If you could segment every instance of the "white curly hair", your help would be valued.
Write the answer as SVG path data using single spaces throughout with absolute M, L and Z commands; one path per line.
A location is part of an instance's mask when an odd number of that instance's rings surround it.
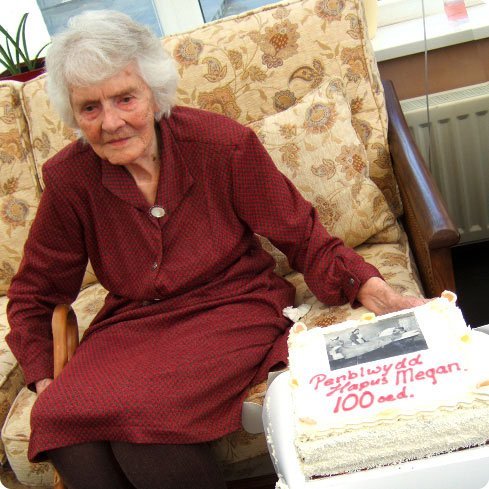
M 174 61 L 164 49 L 160 40 L 147 28 L 135 22 L 128 16 L 119 12 L 107 10 L 99 10 L 86 12 L 72 18 L 66 30 L 54 37 L 46 55 L 47 89 L 50 100 L 65 122 L 73 128 L 78 128 L 70 103 L 69 90 L 70 86 L 88 86 L 97 84 L 117 74 L 132 62 L 136 62 L 140 75 L 152 91 L 158 109 L 154 119 L 159 120 L 164 116 L 168 117 L 175 102 L 175 96 L 178 80 L 178 75 Z

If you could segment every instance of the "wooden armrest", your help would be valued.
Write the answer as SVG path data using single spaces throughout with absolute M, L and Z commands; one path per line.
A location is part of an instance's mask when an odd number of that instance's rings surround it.
M 54 375 L 55 379 L 59 375 L 66 364 L 72 357 L 79 343 L 77 318 L 73 310 L 69 305 L 64 304 L 60 304 L 55 307 L 52 318 L 53 345 L 54 365 Z
M 60 304 L 55 307 L 52 318 L 53 347 L 54 365 L 54 377 L 57 377 L 74 354 L 79 342 L 77 319 L 74 310 L 68 305 L 64 304 Z M 56 470 L 54 472 L 54 482 L 53 489 L 67 489 Z
M 450 248 L 456 244 L 460 238 L 458 231 L 450 217 L 442 197 L 432 176 L 427 168 L 423 158 L 416 145 L 406 121 L 393 85 L 391 81 L 383 81 L 387 112 L 389 118 L 388 135 L 391 158 L 404 209 L 403 221 L 419 270 L 426 296 L 439 296 L 443 290 L 455 290 L 455 285 Z

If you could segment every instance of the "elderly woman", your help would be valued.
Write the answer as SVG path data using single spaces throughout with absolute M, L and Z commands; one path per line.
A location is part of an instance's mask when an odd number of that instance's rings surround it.
M 240 428 L 242 402 L 250 385 L 264 380 L 270 370 L 286 365 L 286 341 L 290 323 L 281 312 L 294 301 L 294 287 L 273 273 L 274 261 L 261 247 L 254 233 L 266 236 L 287 255 L 292 266 L 303 273 L 311 290 L 325 303 L 334 304 L 357 301 L 378 314 L 420 304 L 421 300 L 398 295 L 380 277 L 378 271 L 324 230 L 314 209 L 277 169 L 252 131 L 222 116 L 194 109 L 172 106 L 177 83 L 175 67 L 156 37 L 124 15 L 113 12 L 91 12 L 76 17 L 65 32 L 54 38 L 46 59 L 50 98 L 66 122 L 81 131 L 82 138 L 63 149 L 43 166 L 44 192 L 25 248 L 23 261 L 9 291 L 8 317 L 12 328 L 7 341 L 23 368 L 27 384 L 39 394 L 32 412 L 29 458 L 34 461 L 50 457 L 70 489 L 125 488 L 217 488 L 226 486 L 206 443 Z M 74 357 L 54 382 L 50 319 L 56 303 L 71 303 L 78 295 L 88 258 L 101 284 L 109 291 L 104 306 L 91 323 Z

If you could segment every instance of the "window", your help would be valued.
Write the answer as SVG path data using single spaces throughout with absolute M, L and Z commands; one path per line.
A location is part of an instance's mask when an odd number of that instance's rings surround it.
M 273 0 L 142 0 L 136 1 L 132 0 L 36 0 L 41 11 L 48 30 L 51 35 L 55 34 L 65 26 L 69 18 L 83 11 L 93 9 L 110 9 L 125 12 L 137 21 L 149 26 L 158 36 L 171 34 L 191 29 L 207 22 L 255 8 L 274 2 Z
M 217 19 L 237 14 L 272 3 L 276 3 L 279 0 L 170 0 L 153 0 L 161 22 L 165 34 L 171 34 L 188 30 L 197 27 L 203 23 L 210 22 Z
M 126 13 L 132 17 L 136 21 L 146 24 L 154 31 L 156 35 L 161 36 L 162 32 L 161 26 L 153 5 L 153 0 L 106 0 L 102 1 L 96 0 L 36 0 L 50 35 L 54 35 L 65 27 L 69 18 L 82 12 L 87 10 L 108 9 L 121 11 Z

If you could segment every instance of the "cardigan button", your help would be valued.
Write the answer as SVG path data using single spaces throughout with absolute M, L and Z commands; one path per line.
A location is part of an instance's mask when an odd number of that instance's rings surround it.
M 156 270 L 158 267 L 158 263 L 156 262 L 154 262 L 151 267 L 153 269 L 151 270 Z
M 158 219 L 164 217 L 166 213 L 165 209 L 163 207 L 156 205 L 152 207 L 151 207 L 149 211 L 151 215 L 152 216 Z
M 355 283 L 355 282 L 354 278 L 350 278 L 349 281 L 349 282 L 352 287 Z

